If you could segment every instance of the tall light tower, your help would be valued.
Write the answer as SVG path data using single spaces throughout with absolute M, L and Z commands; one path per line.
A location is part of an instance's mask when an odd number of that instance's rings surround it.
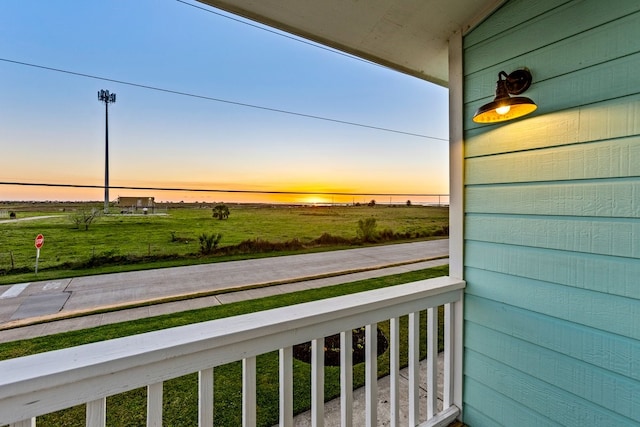
M 109 213 L 109 161 L 108 138 L 108 107 L 109 103 L 116 103 L 116 93 L 111 93 L 107 90 L 99 90 L 98 93 L 98 100 L 105 103 L 105 184 L 104 213 L 107 214 Z

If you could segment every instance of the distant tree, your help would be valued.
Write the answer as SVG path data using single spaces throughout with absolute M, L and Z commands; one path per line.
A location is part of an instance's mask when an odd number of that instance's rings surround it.
M 80 230 L 83 226 L 85 231 L 87 231 L 92 223 L 100 216 L 100 210 L 92 208 L 90 212 L 84 209 L 77 211 L 69 216 L 69 220 L 76 226 L 74 227 Z
M 376 232 L 377 224 L 376 219 L 372 217 L 362 220 L 362 219 L 358 221 L 357 236 L 364 242 L 371 242 L 375 241 Z
M 375 199 L 372 199 L 368 204 L 368 206 L 372 207 L 376 205 L 376 203 Z
M 230 213 L 229 208 L 224 204 L 217 204 L 213 209 L 213 217 L 219 219 L 219 220 L 223 220 L 228 218 Z
M 412 206 L 412 204 L 411 200 L 407 200 L 406 205 L 407 206 Z

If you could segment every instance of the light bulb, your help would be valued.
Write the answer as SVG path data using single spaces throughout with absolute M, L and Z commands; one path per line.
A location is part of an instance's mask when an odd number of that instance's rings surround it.
M 510 110 L 510 106 L 508 105 L 500 107 L 499 107 L 495 110 L 497 114 L 502 115 L 503 115 L 507 114 Z

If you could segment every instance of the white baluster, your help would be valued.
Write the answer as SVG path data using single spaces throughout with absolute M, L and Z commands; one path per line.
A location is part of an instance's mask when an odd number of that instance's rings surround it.
M 106 424 L 106 398 L 102 398 L 88 403 L 86 405 L 86 427 L 104 427 Z
M 255 427 L 256 423 L 256 357 L 251 357 L 243 359 L 243 391 L 242 395 L 243 407 L 243 427 Z
M 365 330 L 366 353 L 365 370 L 365 383 L 366 413 L 366 425 L 369 427 L 377 427 L 377 338 L 377 323 L 366 325 Z
M 199 404 L 198 417 L 199 427 L 213 427 L 214 411 L 214 373 L 213 368 L 210 368 L 199 371 L 198 377 L 199 381 L 198 391 L 199 397 Z
M 162 427 L 163 382 L 159 382 L 147 386 L 147 427 Z
M 279 350 L 279 394 L 280 398 L 279 417 L 279 427 L 293 427 L 293 352 L 292 347 L 287 347 Z
M 419 425 L 419 346 L 420 331 L 419 330 L 420 316 L 419 312 L 409 313 L 408 337 L 409 343 L 409 358 L 408 362 L 409 366 L 409 388 L 408 392 L 409 406 L 409 411 L 408 415 L 409 421 L 409 426 L 413 427 Z
M 438 307 L 434 308 L 429 308 L 427 311 L 427 420 L 431 419 L 437 411 L 437 376 L 438 368 L 437 364 L 438 346 Z
M 453 401 L 453 342 L 452 343 L 453 335 L 453 323 L 454 319 L 453 304 L 449 303 L 444 305 L 444 356 L 443 379 L 443 410 L 445 410 L 451 406 Z
M 320 338 L 311 341 L 311 360 L 312 364 L 311 369 L 311 406 L 312 427 L 322 427 L 324 424 L 324 338 Z
M 341 365 L 340 377 L 341 385 L 341 427 L 351 427 L 353 422 L 353 339 L 352 330 L 342 331 L 340 335 L 341 347 L 340 351 Z
M 399 337 L 399 319 L 398 317 L 390 319 L 390 403 L 390 423 L 391 427 L 399 427 L 399 372 L 400 368 L 399 351 L 400 344 Z

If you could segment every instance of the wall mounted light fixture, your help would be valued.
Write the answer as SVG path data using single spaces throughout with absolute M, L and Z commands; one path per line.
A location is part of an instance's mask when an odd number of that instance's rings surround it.
M 537 106 L 530 98 L 517 96 L 512 98 L 509 94 L 516 95 L 520 95 L 530 87 L 532 79 L 531 73 L 526 69 L 518 69 L 507 75 L 504 71 L 500 71 L 496 87 L 496 95 L 493 101 L 482 106 L 474 114 L 473 121 L 477 123 L 495 123 L 514 119 L 528 114 L 536 110 Z

